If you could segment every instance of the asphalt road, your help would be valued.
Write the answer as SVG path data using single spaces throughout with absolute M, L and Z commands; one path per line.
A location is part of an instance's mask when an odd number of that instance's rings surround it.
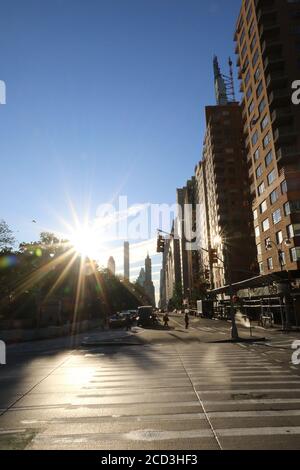
M 99 330 L 71 338 L 65 338 L 8 346 L 7 364 L 0 366 L 0 449 L 153 449 L 157 450 L 224 449 L 300 449 L 300 367 L 291 364 L 292 342 L 300 337 L 299 333 L 284 334 L 278 331 L 254 329 L 255 337 L 266 336 L 266 341 L 230 343 L 230 324 L 226 322 L 191 318 L 190 328 L 185 331 L 182 316 L 171 316 L 169 329 L 158 328 L 154 330 L 135 328 L 129 334 L 123 331 L 103 332 Z M 249 330 L 240 328 L 241 336 L 249 339 Z

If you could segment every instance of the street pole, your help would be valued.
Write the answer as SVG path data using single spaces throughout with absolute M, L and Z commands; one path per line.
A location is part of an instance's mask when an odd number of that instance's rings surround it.
M 231 328 L 231 339 L 234 340 L 238 340 L 239 338 L 238 331 L 236 323 L 235 310 L 233 299 L 233 292 L 232 281 L 231 276 L 229 258 L 228 247 L 225 242 L 224 245 L 224 250 L 226 257 L 226 265 L 224 262 L 224 267 L 227 266 L 227 270 L 229 279 L 229 284 L 230 304 L 230 316 L 232 325 Z M 224 269 L 224 273 L 225 275 L 225 271 Z

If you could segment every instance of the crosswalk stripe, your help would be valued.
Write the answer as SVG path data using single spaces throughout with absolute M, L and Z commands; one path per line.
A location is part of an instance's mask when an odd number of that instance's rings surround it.
M 228 419 L 237 418 L 254 418 L 269 417 L 273 417 L 300 416 L 300 410 L 296 410 L 292 409 L 293 410 L 276 410 L 268 411 L 263 410 L 241 411 L 232 411 L 226 412 L 228 411 L 216 412 L 207 412 L 211 418 L 219 418 L 223 419 L 230 418 Z
M 238 389 L 226 388 L 222 388 L 222 390 L 199 390 L 198 393 L 201 394 L 236 394 L 257 393 L 300 393 L 300 389 L 285 389 L 287 388 L 279 389 L 271 389 L 273 388 L 265 389 L 259 389 L 261 388 L 253 389 Z
M 300 435 L 300 426 L 296 426 L 294 427 L 266 427 L 244 428 L 217 429 L 216 428 L 216 432 L 219 436 L 228 437 L 254 436 L 266 436 L 271 435 L 269 436 L 282 435 Z
M 232 400 L 224 400 L 220 401 L 208 400 L 202 399 L 206 406 L 207 405 L 224 405 L 222 406 L 241 404 L 239 405 L 246 404 L 262 404 L 266 405 L 271 404 L 269 405 L 278 404 L 300 404 L 300 398 L 272 398 L 268 399 L 262 398 L 242 398 L 244 399 Z

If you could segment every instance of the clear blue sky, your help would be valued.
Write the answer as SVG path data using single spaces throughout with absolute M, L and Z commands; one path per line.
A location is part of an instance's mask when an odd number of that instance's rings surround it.
M 98 205 L 109 200 L 118 193 L 128 195 L 129 203 L 172 203 L 175 199 L 175 188 L 182 186 L 193 173 L 195 164 L 200 160 L 204 130 L 204 105 L 214 104 L 212 54 L 217 53 L 223 66 L 227 68 L 227 57 L 234 54 L 233 34 L 241 0 L 17 0 L 2 0 L 0 8 L 0 79 L 7 83 L 7 104 L 0 107 L 1 205 L 0 214 L 17 233 L 18 241 L 35 239 L 40 226 L 56 229 L 58 223 L 55 212 L 68 219 L 67 195 L 71 198 L 79 214 L 88 200 L 92 216 Z M 38 219 L 39 227 L 32 224 L 31 219 Z

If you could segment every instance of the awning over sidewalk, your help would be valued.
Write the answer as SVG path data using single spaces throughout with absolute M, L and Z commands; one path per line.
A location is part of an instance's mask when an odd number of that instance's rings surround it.
M 261 275 L 232 284 L 232 291 L 236 292 L 243 289 L 256 288 L 269 286 L 275 283 L 290 282 L 300 277 L 300 270 L 295 271 L 285 271 L 267 274 L 268 275 Z M 213 296 L 219 294 L 230 294 L 230 286 L 226 284 L 226 286 L 208 291 L 209 294 Z

